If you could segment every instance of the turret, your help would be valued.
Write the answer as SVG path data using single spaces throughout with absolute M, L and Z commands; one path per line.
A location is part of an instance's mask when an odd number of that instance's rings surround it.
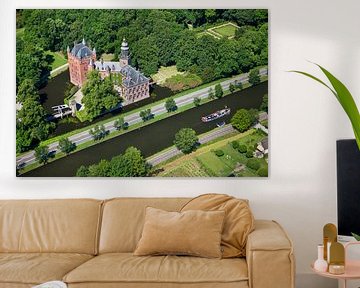
M 83 37 L 82 44 L 85 45 L 86 45 L 85 39 Z
M 128 44 L 125 39 L 124 37 L 123 40 L 121 47 L 120 60 L 119 58 L 120 62 L 120 66 L 122 67 L 126 66 L 130 64 L 130 56 Z

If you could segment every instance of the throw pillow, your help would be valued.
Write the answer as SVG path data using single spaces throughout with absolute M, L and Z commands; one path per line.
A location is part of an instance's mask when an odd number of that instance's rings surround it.
M 145 220 L 141 237 L 133 254 L 138 256 L 151 255 L 189 255 L 210 258 L 221 258 L 221 235 L 225 213 L 224 211 L 197 211 L 191 210 L 183 212 L 170 212 L 150 207 L 146 208 Z
M 225 194 L 204 194 L 206 195 L 201 195 L 191 200 L 182 207 L 181 211 L 196 210 L 201 210 L 214 211 L 221 210 L 226 212 L 225 217 L 221 243 L 222 251 L 222 258 L 242 257 L 246 256 L 246 243 L 248 234 L 254 230 L 254 218 L 248 204 L 248 200 L 241 200 Z

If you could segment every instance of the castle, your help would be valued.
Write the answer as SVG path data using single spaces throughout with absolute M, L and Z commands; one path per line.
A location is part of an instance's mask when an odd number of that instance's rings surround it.
M 121 80 L 117 82 L 115 80 L 114 88 L 119 92 L 120 97 L 124 98 L 126 104 L 132 103 L 149 97 L 149 87 L 150 79 L 146 77 L 139 71 L 130 65 L 130 56 L 128 44 L 124 38 L 121 47 L 121 52 L 118 62 L 106 61 L 101 60 L 99 61 L 96 60 L 96 50 L 95 48 L 91 50 L 86 44 L 84 38 L 81 43 L 75 44 L 71 51 L 68 46 L 67 52 L 70 76 L 70 82 L 80 87 L 83 85 L 86 80 L 86 74 L 92 70 L 98 70 L 101 76 L 103 77 L 113 76 Z

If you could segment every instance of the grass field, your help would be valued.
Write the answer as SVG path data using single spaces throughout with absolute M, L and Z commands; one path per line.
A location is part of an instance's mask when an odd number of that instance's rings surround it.
M 236 30 L 239 28 L 236 24 L 230 22 L 212 27 L 209 28 L 204 31 L 198 33 L 197 36 L 200 37 L 205 35 L 209 35 L 215 37 L 213 38 L 219 39 L 223 37 L 226 37 L 230 39 L 234 38 Z
M 151 76 L 152 79 L 159 85 L 163 84 L 166 80 L 167 79 L 175 75 L 182 74 L 186 73 L 185 72 L 181 72 L 177 70 L 176 65 L 172 65 L 174 66 L 163 67 L 165 66 L 160 67 L 157 73 L 152 75 Z
M 191 154 L 182 156 L 155 167 L 156 170 L 160 171 L 158 176 L 165 177 L 225 177 L 229 176 L 250 177 L 258 176 L 257 172 L 245 166 L 248 160 L 245 155 L 233 148 L 231 142 L 236 140 L 240 144 L 245 144 L 249 147 L 252 147 L 266 136 L 253 130 L 251 130 L 241 134 L 237 133 L 234 137 L 233 133 L 227 137 L 203 146 Z M 267 163 L 265 159 L 257 159 L 260 163 L 261 167 L 267 167 Z M 220 157 L 216 155 L 214 151 L 219 149 L 223 151 L 224 155 Z
M 213 31 L 220 34 L 225 37 L 233 37 L 235 36 L 235 32 L 239 28 L 231 23 L 229 23 L 221 27 L 216 28 L 213 28 Z
M 67 61 L 62 53 L 58 52 L 47 51 L 46 54 L 52 56 L 54 60 L 53 61 L 51 64 L 51 70 L 53 70 L 67 63 Z
M 113 61 L 115 59 L 115 55 L 111 53 L 107 54 L 105 53 L 101 55 L 101 58 L 105 61 Z

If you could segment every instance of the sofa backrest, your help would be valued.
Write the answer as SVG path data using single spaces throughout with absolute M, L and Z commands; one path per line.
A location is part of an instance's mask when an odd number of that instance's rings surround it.
M 140 239 L 144 222 L 145 208 L 149 206 L 169 211 L 178 211 L 191 199 L 187 198 L 118 198 L 105 201 L 103 208 L 102 224 L 101 225 L 99 247 L 99 253 L 133 252 L 139 239 Z
M 46 252 L 97 254 L 98 233 L 100 222 L 102 201 L 87 199 L 67 199 L 65 200 L 0 200 L 0 253 L 9 252 L 25 252 L 29 253 Z

